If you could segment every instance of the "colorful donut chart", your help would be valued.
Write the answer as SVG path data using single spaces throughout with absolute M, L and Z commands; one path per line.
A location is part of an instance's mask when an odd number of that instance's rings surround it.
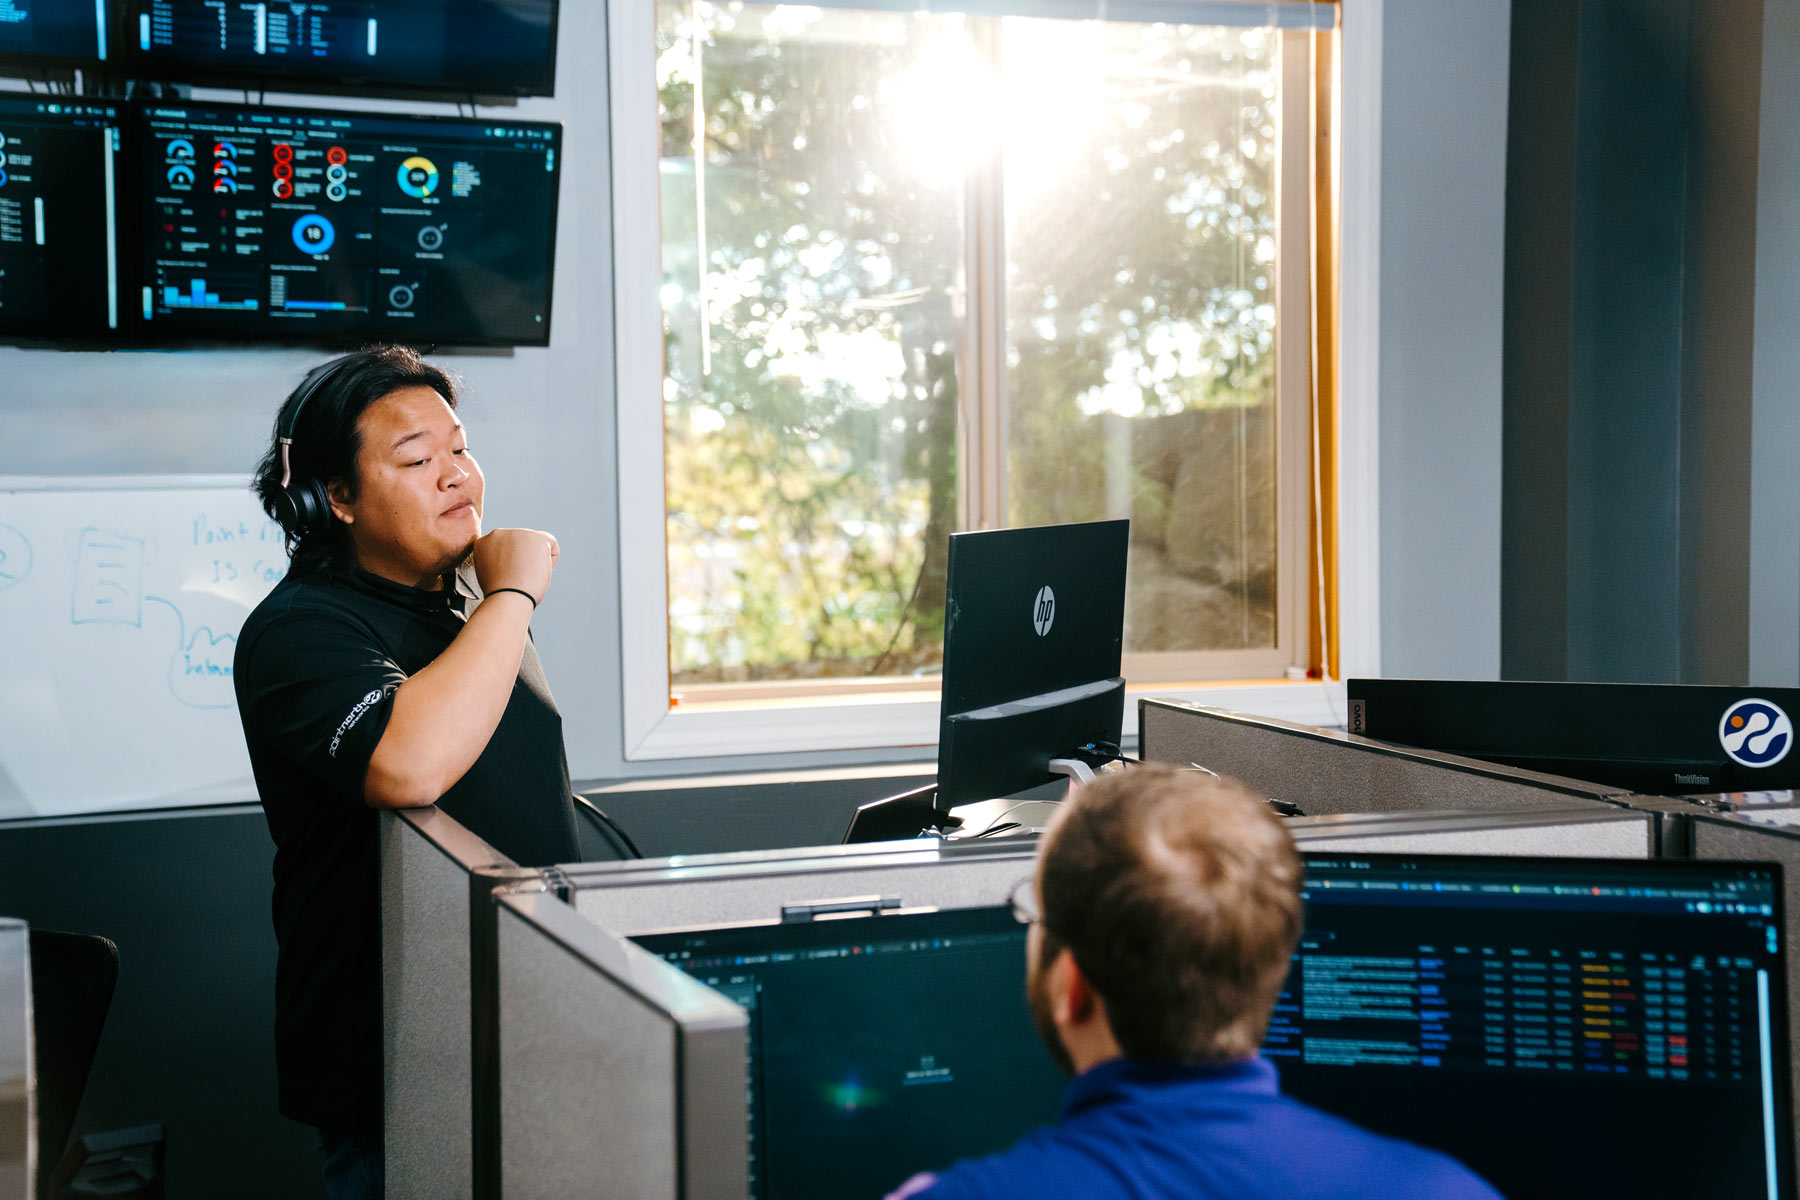
M 397 178 L 401 190 L 413 198 L 421 199 L 431 196 L 438 186 L 439 176 L 438 170 L 430 160 L 420 156 L 412 156 L 403 161 L 398 169 Z

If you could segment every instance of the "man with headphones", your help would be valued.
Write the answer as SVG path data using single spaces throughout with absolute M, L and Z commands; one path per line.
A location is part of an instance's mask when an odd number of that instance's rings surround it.
M 530 529 L 481 530 L 485 480 L 468 447 L 451 378 L 403 347 L 377 347 L 338 358 L 312 372 L 283 404 L 254 485 L 266 511 L 287 531 L 290 571 L 241 628 L 233 675 L 249 756 L 276 848 L 273 908 L 278 944 L 276 1039 L 281 1111 L 319 1130 L 328 1195 L 378 1198 L 383 1192 L 377 809 L 439 805 L 502 853 L 527 866 L 579 859 L 560 719 L 528 632 L 533 613 L 546 594 L 560 550 L 554 536 Z

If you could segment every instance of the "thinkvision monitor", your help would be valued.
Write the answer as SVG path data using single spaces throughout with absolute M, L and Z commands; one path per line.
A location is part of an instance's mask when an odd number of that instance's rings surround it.
M 273 0 L 124 0 L 120 44 L 136 75 L 200 82 L 280 84 L 286 90 L 353 85 L 417 88 L 463 95 L 547 95 L 553 93 L 558 9 L 557 0 L 309 0 L 304 4 Z
M 1037 1039 L 1024 994 L 1024 931 L 1006 908 L 982 908 L 647 935 L 634 939 L 748 1010 L 750 1114 L 747 1132 L 752 1200 L 808 1200 L 823 1196 L 879 1200 L 912 1174 L 964 1157 L 998 1151 L 1056 1114 L 1064 1081 Z
M 104 336 L 120 325 L 119 249 L 116 237 L 115 210 L 121 171 L 121 110 L 117 103 L 53 98 L 42 95 L 0 96 L 0 334 Z
M 1794 754 L 1794 714 L 1800 713 L 1800 689 L 1686 685 L 1377 679 L 1348 680 L 1349 732 L 1385 741 L 1478 758 L 1510 766 L 1552 773 L 1641 793 L 1670 795 L 1800 788 L 1800 754 Z
M 206 104 L 145 104 L 138 116 L 141 190 L 139 284 L 134 296 L 147 340 L 269 340 L 341 344 L 372 340 L 468 345 L 546 345 L 549 333 L 561 126 L 500 118 L 490 121 Z
M 1451 1153 L 1507 1195 L 1586 1200 L 1596 1197 L 1793 1197 L 1784 946 L 1779 867 L 1759 864 L 1542 859 L 1306 855 L 1306 928 L 1263 1046 L 1288 1094 L 1373 1130 Z M 750 1009 L 752 1194 L 772 1200 L 820 1194 L 879 1197 L 910 1173 L 1002 1147 L 1054 1114 L 1062 1083 L 1037 1041 L 1021 995 L 1025 930 L 1002 908 L 653 935 L 638 941 Z

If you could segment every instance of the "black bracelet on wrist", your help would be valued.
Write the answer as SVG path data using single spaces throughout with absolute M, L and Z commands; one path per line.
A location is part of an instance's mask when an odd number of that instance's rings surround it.
M 483 597 L 506 592 L 513 592 L 524 596 L 531 601 L 534 611 L 538 604 L 537 599 L 528 592 L 522 589 L 511 587 L 501 587 L 488 590 Z

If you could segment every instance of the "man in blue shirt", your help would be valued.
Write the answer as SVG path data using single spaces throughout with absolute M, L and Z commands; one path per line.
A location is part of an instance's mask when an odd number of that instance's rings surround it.
M 1105 777 L 1075 792 L 1043 836 L 1036 879 L 1013 898 L 1022 920 L 1029 920 L 1027 990 L 1036 1022 L 1052 1055 L 1073 1075 L 1057 1123 L 1030 1134 L 1008 1151 L 907 1181 L 887 1200 L 970 1200 L 1022 1196 L 1037 1200 L 1260 1200 L 1498 1200 L 1492 1188 L 1445 1155 L 1373 1134 L 1280 1095 L 1275 1068 L 1257 1055 L 1302 928 L 1302 863 L 1286 830 L 1260 799 L 1239 785 L 1198 773 L 1147 767 Z

